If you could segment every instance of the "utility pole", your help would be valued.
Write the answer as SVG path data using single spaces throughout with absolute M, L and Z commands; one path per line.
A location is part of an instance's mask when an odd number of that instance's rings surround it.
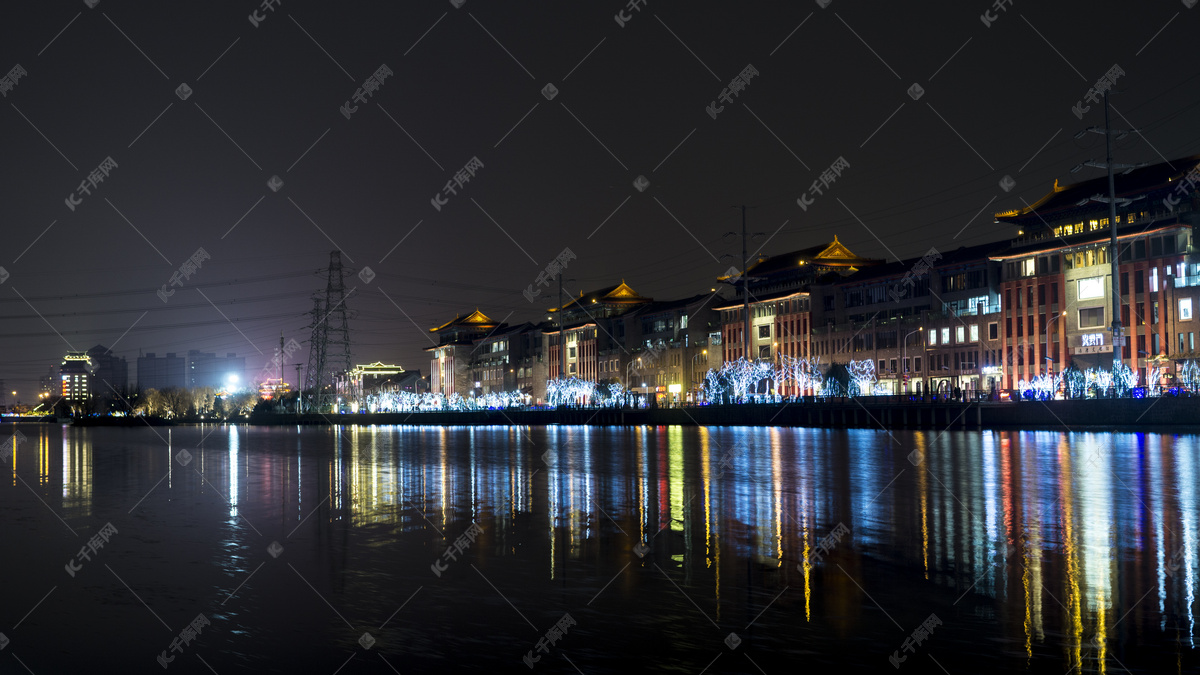
M 1111 298 L 1112 319 L 1110 327 L 1112 333 L 1113 367 L 1122 362 L 1122 351 L 1125 343 L 1125 339 L 1121 314 L 1121 297 L 1119 263 L 1118 226 L 1117 208 L 1118 200 L 1115 194 L 1114 169 L 1124 169 L 1123 174 L 1127 174 L 1135 169 L 1146 167 L 1147 163 L 1133 164 L 1118 164 L 1113 161 L 1112 148 L 1112 136 L 1117 135 L 1119 141 L 1134 130 L 1113 129 L 1109 125 L 1109 91 L 1104 93 L 1105 116 L 1105 124 L 1104 128 L 1090 127 L 1076 134 L 1077 139 L 1089 132 L 1105 134 L 1106 158 L 1104 163 L 1088 160 L 1071 169 L 1072 174 L 1078 171 L 1084 166 L 1107 169 L 1108 193 L 1106 197 L 1098 194 L 1079 202 L 1080 207 L 1089 201 L 1100 202 L 1107 202 L 1109 206 Z M 1121 198 L 1121 206 L 1126 206 L 1135 200 L 1145 198 L 1145 197 Z M 1131 359 L 1136 370 L 1137 358 L 1136 348 L 1131 348 Z
M 1121 299 L 1118 254 L 1118 244 L 1116 202 L 1112 150 L 1112 131 L 1109 121 L 1109 94 L 1107 90 L 1104 94 L 1105 112 L 1106 170 L 1107 168 L 1110 235 L 1110 251 L 1112 302 L 1112 340 L 1114 352 L 1113 357 L 1114 365 L 1122 359 L 1124 340 L 1121 312 Z M 1136 367 L 1137 359 L 1136 348 L 1131 348 L 1131 356 Z
M 746 206 L 741 204 L 742 224 L 742 278 L 744 326 L 744 352 L 747 362 L 752 360 L 750 352 L 751 339 L 750 334 L 751 329 L 749 292 L 747 263 L 748 259 L 748 236 L 746 220 Z
M 301 370 L 304 364 L 297 363 L 293 364 L 296 370 L 297 390 L 297 413 L 298 415 L 302 414 L 302 401 L 303 401 L 301 388 L 299 383 L 301 382 Z
M 749 254 L 748 250 L 749 242 L 752 237 L 766 236 L 762 232 L 750 233 L 747 228 L 746 205 L 732 207 L 741 209 L 742 219 L 741 237 L 742 241 L 741 268 L 739 274 L 743 297 L 743 341 L 744 357 L 749 361 L 755 359 L 750 354 L 751 343 L 750 296 L 749 283 L 752 279 L 748 274 Z M 737 236 L 737 232 L 727 232 L 722 236 L 727 237 Z M 722 255 L 720 259 L 731 259 L 731 255 Z M 730 279 L 728 283 L 736 285 L 735 281 Z

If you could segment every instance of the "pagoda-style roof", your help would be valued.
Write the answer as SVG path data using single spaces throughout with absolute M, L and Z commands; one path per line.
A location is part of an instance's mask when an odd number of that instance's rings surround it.
M 623 281 L 619 284 L 594 291 L 586 294 L 581 292 L 580 296 L 567 302 L 560 308 L 550 308 L 548 312 L 556 312 L 560 310 L 569 311 L 573 309 L 579 309 L 590 311 L 589 307 L 593 305 L 606 305 L 612 307 L 627 307 L 652 302 L 652 298 L 642 296 Z
M 352 377 L 367 375 L 378 376 L 385 375 L 402 374 L 406 371 L 400 366 L 387 364 L 378 361 L 371 364 L 364 365 L 360 364 L 348 373 Z
M 838 272 L 844 275 L 853 273 L 864 267 L 882 264 L 883 260 L 858 257 L 835 237 L 831 242 L 774 256 L 760 256 L 757 260 L 750 263 L 747 272 L 752 277 L 765 277 L 787 273 L 807 273 L 815 276 L 830 272 Z M 731 275 L 719 277 L 720 281 L 730 281 Z
M 430 329 L 430 331 L 435 333 L 457 329 L 482 329 L 486 330 L 494 328 L 499 324 L 477 309 L 466 317 L 458 316 L 454 319 L 440 326 Z
M 1108 197 L 1108 176 L 1101 172 L 1098 177 L 1063 186 L 1056 180 L 1050 193 L 1046 194 L 1032 205 L 995 214 L 995 219 L 1000 222 L 1020 225 L 1056 221 L 1076 217 L 1075 213 L 1085 211 L 1094 212 L 1105 218 L 1108 213 L 1108 204 L 1092 201 L 1093 196 Z M 1114 174 L 1115 195 L 1119 198 L 1146 197 L 1130 204 L 1130 210 L 1158 210 L 1161 206 L 1153 194 L 1160 191 L 1168 192 L 1174 189 L 1177 181 L 1200 163 L 1200 154 L 1135 169 L 1127 173 Z M 1124 207 L 1118 203 L 1118 211 L 1123 213 Z

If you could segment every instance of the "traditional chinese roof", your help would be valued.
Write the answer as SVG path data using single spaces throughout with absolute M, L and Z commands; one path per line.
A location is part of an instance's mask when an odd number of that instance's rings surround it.
M 800 273 L 814 276 L 833 271 L 850 274 L 863 267 L 883 264 L 883 260 L 861 258 L 848 249 L 835 235 L 832 242 L 773 256 L 761 256 L 749 265 L 747 272 L 751 277 L 767 277 L 791 273 Z M 731 275 L 719 277 L 720 281 L 730 281 Z
M 1086 218 L 1085 214 L 1096 214 L 1102 218 L 1108 216 L 1109 210 L 1107 203 L 1090 201 L 1093 196 L 1108 196 L 1107 173 L 1101 173 L 1098 177 L 1068 185 L 1060 185 L 1056 179 L 1052 191 L 1031 205 L 1017 209 L 996 213 L 995 218 L 998 222 L 1033 227 L 1046 227 L 1042 222 L 1067 221 L 1077 218 Z M 1163 210 L 1158 191 L 1164 195 L 1174 189 L 1179 179 L 1200 164 L 1200 154 L 1135 169 L 1126 174 L 1118 173 L 1114 175 L 1115 194 L 1119 198 L 1145 197 L 1129 205 L 1129 210 Z M 1118 213 L 1124 212 L 1125 208 L 1118 204 Z
M 499 324 L 477 309 L 466 317 L 458 316 L 455 319 L 435 328 L 430 329 L 430 332 L 441 332 L 456 328 L 479 329 L 490 329 L 495 327 Z
M 401 374 L 405 372 L 402 366 L 386 364 L 378 361 L 371 364 L 363 365 L 358 365 L 348 374 L 352 377 L 364 375 L 380 375 Z
M 565 303 L 561 309 L 567 311 L 578 309 L 589 311 L 592 305 L 631 306 L 651 302 L 652 298 L 642 296 L 623 281 L 619 284 L 587 293 L 581 292 L 580 296 Z M 560 308 L 551 308 L 547 311 L 554 312 L 559 311 Z

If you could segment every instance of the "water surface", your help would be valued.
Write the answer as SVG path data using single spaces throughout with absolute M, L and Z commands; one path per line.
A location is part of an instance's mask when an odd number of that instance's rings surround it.
M 777 673 L 855 669 L 914 672 L 1197 672 L 1196 582 L 1200 569 L 1197 436 L 1031 432 L 901 432 L 754 428 L 420 427 L 315 428 L 222 426 L 121 429 L 23 426 L 27 439 L 8 460 L 0 486 L 3 582 L 0 587 L 1 672 L 77 672 L 101 665 L 126 672 L 158 672 L 163 651 L 173 672 L 526 672 L 525 655 L 543 672 Z M 566 614 L 565 635 L 536 649 Z M 192 639 L 185 630 L 200 614 L 210 621 Z M 917 644 L 911 638 L 926 622 L 933 630 Z M 107 523 L 116 533 L 95 539 Z

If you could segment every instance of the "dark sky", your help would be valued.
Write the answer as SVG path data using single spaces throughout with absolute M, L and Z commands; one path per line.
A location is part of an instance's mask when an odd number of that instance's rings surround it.
M 768 255 L 839 238 L 859 255 L 895 259 L 1004 238 L 990 214 L 1037 200 L 1055 181 L 1094 177 L 1099 172 L 1068 173 L 1081 160 L 1104 157 L 1102 136 L 1073 137 L 1082 127 L 1104 124 L 1100 105 L 1078 120 L 1070 109 L 1113 64 L 1120 65 L 1113 125 L 1142 129 L 1119 145 L 1120 160 L 1155 162 L 1199 152 L 1197 63 L 1188 49 L 1200 15 L 1179 1 L 1016 3 L 986 27 L 979 17 L 992 3 L 710 2 L 651 1 L 621 27 L 613 17 L 626 3 L 496 2 L 283 2 L 252 26 L 254 2 L 126 3 L 102 0 L 92 9 L 82 2 L 33 3 L 10 11 L 0 30 L 0 73 L 19 64 L 26 71 L 0 105 L 4 144 L 1 264 L 10 275 L 0 288 L 0 377 L 26 401 L 36 396 L 35 381 L 69 349 L 111 344 L 133 364 L 139 352 L 236 351 L 256 373 L 283 334 L 300 341 L 331 250 L 339 247 L 353 273 L 368 265 L 377 274 L 369 283 L 350 275 L 354 362 L 389 361 L 427 372 L 428 328 L 477 307 L 499 321 L 537 320 L 555 301 L 549 289 L 532 305 L 521 293 L 564 247 L 576 253 L 565 274 L 574 293 L 625 280 L 645 295 L 667 300 L 709 290 L 741 245 L 721 235 L 741 226 L 736 204 L 751 204 L 750 224 Z M 201 246 L 212 256 L 165 304 L 155 292 Z M 850 167 L 806 212 L 795 201 L 840 156 Z M 395 73 L 347 120 L 338 109 L 384 63 Z M 704 110 L 748 64 L 760 72 L 714 121 Z M 429 201 L 475 156 L 484 167 L 438 212 Z M 107 156 L 119 166 L 72 211 L 63 202 Z M 1017 180 L 1011 193 L 998 187 L 1005 174 Z M 185 101 L 174 92 L 182 82 L 194 91 Z M 906 92 L 914 82 L 926 91 L 917 101 Z M 277 193 L 266 186 L 273 174 L 285 182 Z M 548 82 L 560 91 L 551 101 L 541 91 Z M 641 193 L 632 184 L 640 174 L 651 184 Z

